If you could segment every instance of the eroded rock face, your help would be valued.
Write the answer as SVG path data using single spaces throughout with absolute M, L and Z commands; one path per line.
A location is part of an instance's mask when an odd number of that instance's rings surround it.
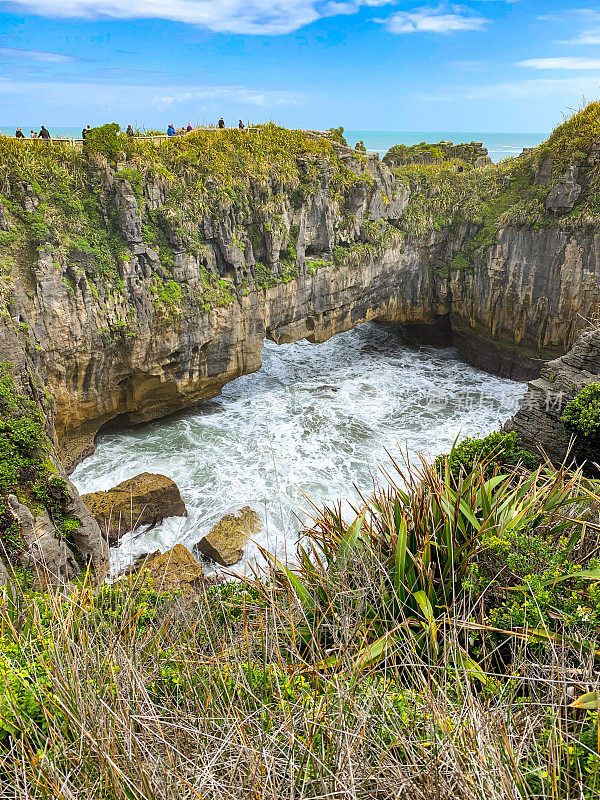
M 505 426 L 506 430 L 515 431 L 520 437 L 527 448 L 533 452 L 545 452 L 555 464 L 560 465 L 567 457 L 571 437 L 565 432 L 561 417 L 565 405 L 584 388 L 592 383 L 600 382 L 600 330 L 595 330 L 582 335 L 570 351 L 564 356 L 549 362 L 543 367 L 540 377 L 530 382 L 521 408 Z
M 541 229 L 523 227 L 499 230 L 495 244 L 486 252 L 476 254 L 473 273 L 451 272 L 448 288 L 451 294 L 451 322 L 454 341 L 465 358 L 476 366 L 520 380 L 536 377 L 545 361 L 564 354 L 596 314 L 600 305 L 600 236 L 596 234 L 569 233 L 552 227 Z
M 299 203 L 269 187 L 277 201 L 243 221 L 236 210 L 223 202 L 217 213 L 198 218 L 196 236 L 207 244 L 189 253 L 173 223 L 165 182 L 155 178 L 143 186 L 143 203 L 157 215 L 172 250 L 172 264 L 167 272 L 155 249 L 144 242 L 139 196 L 119 173 L 107 169 L 105 206 L 115 211 L 128 254 L 119 265 L 121 286 L 105 286 L 71 267 L 62 251 L 41 248 L 29 280 L 15 280 L 9 322 L 0 319 L 0 357 L 10 361 L 34 394 L 31 373 L 49 390 L 55 405 L 47 411 L 67 470 L 93 450 L 94 437 L 103 424 L 120 416 L 136 424 L 156 419 L 218 394 L 227 382 L 260 368 L 264 338 L 285 344 L 305 337 L 317 343 L 368 320 L 397 324 L 429 324 L 449 316 L 457 345 L 468 360 L 489 370 L 517 378 L 532 377 L 544 360 L 565 353 L 598 304 L 600 280 L 599 236 L 553 228 L 512 227 L 500 230 L 493 246 L 475 253 L 473 270 L 441 270 L 466 248 L 479 228 L 471 224 L 415 236 L 394 234 L 412 193 L 383 162 L 342 148 L 343 163 L 365 178 L 354 183 L 342 209 L 331 184 L 331 165 L 319 162 L 319 189 Z M 260 265 L 276 278 L 282 273 L 282 251 L 293 232 L 298 278 L 266 288 L 260 284 Z M 203 295 L 207 273 L 230 279 L 231 299 L 221 305 L 206 303 Z M 365 229 L 375 224 L 390 232 L 385 246 L 359 251 Z M 169 306 L 157 301 L 157 279 L 175 284 L 176 293 Z M 25 356 L 14 325 L 27 324 L 30 345 Z M 358 247 L 355 256 L 340 264 L 334 261 L 333 250 Z M 562 181 L 574 188 L 577 174 L 570 171 Z M 249 184 L 249 199 L 264 190 Z M 548 177 L 542 165 L 539 180 Z
M 600 306 L 600 233 L 581 227 L 576 230 L 560 221 L 587 185 L 584 167 L 569 169 L 549 194 L 549 211 L 557 218 L 541 228 L 521 223 L 495 231 L 489 243 L 474 252 L 469 249 L 482 226 L 466 223 L 418 234 L 397 231 L 416 186 L 410 188 L 376 157 L 340 147 L 336 151 L 355 179 L 342 197 L 329 159 L 298 157 L 299 177 L 316 172 L 316 181 L 306 195 L 282 189 L 277 175 L 262 183 L 248 179 L 242 204 L 222 197 L 215 178 L 206 179 L 207 209 L 191 220 L 193 247 L 187 242 L 167 180 L 147 172 L 135 190 L 117 165 L 87 164 L 100 188 L 100 211 L 122 252 L 110 281 L 104 281 L 96 263 L 74 264 L 65 243 L 49 237 L 36 250 L 32 263 L 20 264 L 8 282 L 0 283 L 0 361 L 10 362 L 18 387 L 40 407 L 56 450 L 68 470 L 93 449 L 94 436 L 106 422 L 119 418 L 137 424 L 162 417 L 218 394 L 227 382 L 259 368 L 265 337 L 281 344 L 305 338 L 317 343 L 366 321 L 426 326 L 448 319 L 455 342 L 469 361 L 490 371 L 522 379 L 538 373 L 543 361 L 565 354 Z M 72 539 L 78 550 L 105 571 L 107 551 L 97 524 L 69 486 L 73 512 L 83 523 Z M 157 243 L 145 240 L 150 211 L 170 249 L 166 260 Z M 25 214 L 39 207 L 40 199 L 30 185 L 18 194 Z M 552 163 L 541 163 L 534 177 L 539 186 L 552 186 Z M 226 296 L 206 297 L 206 276 L 211 276 L 213 291 L 226 281 Z M 472 254 L 466 269 L 451 267 L 458 255 Z M 12 215 L 0 206 L 0 228 L 10 228 Z M 473 161 L 486 155 L 475 142 L 468 152 Z M 298 276 L 284 283 L 285 270 Z
M 109 555 L 108 546 L 105 535 L 83 501 L 75 487 L 63 472 L 62 474 L 66 482 L 65 514 L 70 517 L 75 517 L 80 520 L 80 526 L 71 533 L 71 539 L 84 564 L 91 562 L 97 577 L 101 579 L 105 577 L 109 568 Z
M 235 514 L 225 515 L 195 547 L 205 558 L 226 567 L 234 565 L 242 559 L 244 547 L 251 538 L 262 530 L 262 524 L 257 513 L 249 507 L 244 507 Z
M 60 539 L 56 528 L 45 509 L 35 518 L 27 506 L 20 503 L 16 496 L 9 495 L 9 507 L 20 528 L 20 532 L 25 544 L 25 549 L 20 558 L 21 565 L 33 572 L 32 588 L 41 591 L 48 585 L 59 586 L 68 582 L 80 573 L 80 567 L 74 554 L 64 541 Z
M 546 209 L 556 215 L 562 215 L 566 214 L 572 210 L 582 191 L 581 185 L 577 183 L 578 171 L 578 166 L 571 166 L 566 171 L 561 179 L 550 191 L 546 200 Z
M 112 489 L 83 495 L 81 499 L 94 517 L 103 532 L 107 532 L 109 543 L 116 543 L 124 533 L 148 525 L 152 527 L 166 518 L 174 516 L 187 517 L 187 511 L 176 483 L 164 475 L 147 473 L 143 473 L 121 483 Z

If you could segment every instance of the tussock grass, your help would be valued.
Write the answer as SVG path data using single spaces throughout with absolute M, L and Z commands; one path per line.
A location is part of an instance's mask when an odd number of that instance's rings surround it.
M 582 158 L 594 147 L 598 148 L 600 144 L 600 100 L 585 105 L 572 114 L 569 118 L 555 128 L 546 142 L 541 145 L 537 154 L 539 159 L 550 157 L 558 169 L 567 167 L 574 158 Z
M 566 619 L 533 629 L 516 623 L 512 630 L 491 629 L 485 609 L 500 603 L 492 595 L 511 581 L 475 588 L 471 566 L 484 566 L 494 541 L 524 532 L 534 540 L 569 541 L 569 554 L 584 566 L 582 543 L 596 524 L 580 495 L 590 488 L 580 477 L 543 468 L 529 475 L 518 470 L 485 480 L 480 465 L 456 478 L 448 470 L 426 466 L 366 499 L 353 524 L 346 524 L 335 509 L 324 509 L 307 535 L 295 571 L 273 562 L 272 580 L 208 587 L 192 606 L 154 589 L 140 575 L 94 591 L 86 580 L 71 595 L 23 596 L 9 590 L 0 603 L 0 798 L 266 798 L 455 798 L 474 799 L 596 797 L 599 785 L 595 716 L 567 709 L 575 687 L 595 688 L 596 629 Z M 566 560 L 554 582 L 591 592 L 592 578 L 563 582 L 569 570 Z M 430 607 L 416 598 L 420 590 L 430 599 Z M 513 585 L 522 579 L 513 560 Z M 533 601 L 552 605 L 537 591 Z M 387 647 L 373 647 L 384 635 Z

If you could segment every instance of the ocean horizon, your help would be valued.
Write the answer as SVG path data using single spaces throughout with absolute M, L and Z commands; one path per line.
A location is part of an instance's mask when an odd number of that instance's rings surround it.
M 525 147 L 535 147 L 547 138 L 548 133 L 455 131 L 386 131 L 352 130 L 348 129 L 343 133 L 351 146 L 362 140 L 369 152 L 377 152 L 381 157 L 395 144 L 413 145 L 422 142 L 435 143 L 441 141 L 451 141 L 455 143 L 476 141 L 482 142 L 494 162 L 519 155 Z M 74 127 L 47 126 L 52 137 L 81 138 L 81 129 Z M 7 136 L 14 136 L 16 126 L 0 126 L 0 134 Z M 32 130 L 39 130 L 39 126 L 21 125 L 23 131 L 28 139 Z

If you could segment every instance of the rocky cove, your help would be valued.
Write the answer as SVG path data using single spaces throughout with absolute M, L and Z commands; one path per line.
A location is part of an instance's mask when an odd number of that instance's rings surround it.
M 252 534 L 244 549 L 244 563 L 235 567 L 236 572 L 264 562 L 258 547 L 293 562 L 300 528 L 310 520 L 312 505 L 342 503 L 345 517 L 352 517 L 351 506 L 359 502 L 358 490 L 368 494 L 375 480 L 386 481 L 378 466 L 388 463 L 390 455 L 417 463 L 419 451 L 430 457 L 449 451 L 456 437 L 487 434 L 499 428 L 518 408 L 525 390 L 524 384 L 494 377 L 464 363 L 453 348 L 421 344 L 400 328 L 367 323 L 322 343 L 264 344 L 261 370 L 230 382 L 217 397 L 163 420 L 107 432 L 98 437 L 96 451 L 76 468 L 71 478 L 87 502 L 87 493 L 108 490 L 140 472 L 163 473 L 176 481 L 187 509 L 187 517 L 174 516 L 149 530 L 144 531 L 134 493 L 134 514 L 128 492 L 120 504 L 113 493 L 101 494 L 113 510 L 113 525 L 118 526 L 120 509 L 129 526 L 132 517 L 135 530 L 131 535 L 122 523 L 120 541 L 111 540 L 111 569 L 117 573 L 146 552 L 166 551 L 179 541 L 192 552 L 223 516 L 247 505 L 258 512 L 263 526 Z
M 568 351 L 598 314 L 600 269 L 594 187 L 600 144 L 595 134 L 565 145 L 558 132 L 545 145 L 500 168 L 475 164 L 482 154 L 466 150 L 431 165 L 404 153 L 380 160 L 348 147 L 337 132 L 300 132 L 266 126 L 249 135 L 237 132 L 192 134 L 177 141 L 150 144 L 124 140 L 107 125 L 78 153 L 61 144 L 27 155 L 29 144 L 2 142 L 0 240 L 2 247 L 0 358 L 14 381 L 16 394 L 33 402 L 46 430 L 50 466 L 30 478 L 22 470 L 10 486 L 17 517 L 30 505 L 38 515 L 50 502 L 38 486 L 56 478 L 64 483 L 56 498 L 66 523 L 71 546 L 106 569 L 106 549 L 99 531 L 65 474 L 92 450 L 96 433 L 109 422 L 146 423 L 217 395 L 227 383 L 260 367 L 264 339 L 278 343 L 321 342 L 366 322 L 413 326 L 418 335 L 448 335 L 468 362 L 497 374 L 520 379 L 537 375 L 543 363 Z M 13 512 L 5 511 L 5 525 L 12 526 Z M 29 552 L 37 534 L 27 538 Z

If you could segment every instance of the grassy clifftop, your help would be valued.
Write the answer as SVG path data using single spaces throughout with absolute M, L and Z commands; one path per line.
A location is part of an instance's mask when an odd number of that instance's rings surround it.
M 128 182 L 135 193 L 143 221 L 143 241 L 155 250 L 168 273 L 172 264 L 174 250 L 198 254 L 206 247 L 206 225 L 216 225 L 231 211 L 236 219 L 231 244 L 248 257 L 248 243 L 252 243 L 259 276 L 267 286 L 273 279 L 266 269 L 263 237 L 283 234 L 282 251 L 283 271 L 294 277 L 294 241 L 279 229 L 285 203 L 297 208 L 316 194 L 325 179 L 331 198 L 339 203 L 342 224 L 353 225 L 348 199 L 361 183 L 370 183 L 365 156 L 329 139 L 268 124 L 247 133 L 236 129 L 195 132 L 187 136 L 158 141 L 130 138 L 118 133 L 118 126 L 109 125 L 93 130 L 83 151 L 66 144 L 49 145 L 0 137 L 0 268 L 6 278 L 13 272 L 26 277 L 27 265 L 33 263 L 38 249 L 46 246 L 92 278 L 119 280 L 119 264 L 128 254 L 109 189 L 115 178 Z M 411 200 L 397 227 L 408 237 L 467 223 L 480 228 L 465 258 L 494 240 L 498 228 L 512 225 L 557 226 L 570 231 L 600 226 L 599 178 L 600 104 L 592 103 L 558 127 L 544 144 L 519 158 L 507 160 L 498 166 L 473 169 L 477 149 L 467 144 L 444 150 L 441 144 L 393 148 L 384 160 L 392 168 L 398 185 L 410 187 Z M 582 193 L 570 211 L 556 215 L 547 209 L 549 191 L 573 165 Z M 416 151 L 437 163 L 412 163 Z M 348 167 L 348 153 L 357 168 Z
M 248 221 L 250 207 L 276 208 L 280 194 L 286 193 L 298 204 L 317 191 L 323 169 L 331 171 L 331 193 L 342 192 L 359 178 L 340 161 L 332 141 L 314 137 L 268 124 L 250 133 L 236 130 L 194 132 L 188 136 L 162 141 L 135 140 L 119 134 L 115 125 L 93 130 L 83 150 L 57 143 L 47 146 L 40 142 L 0 137 L 0 258 L 5 274 L 31 260 L 37 248 L 47 245 L 60 248 L 67 258 L 94 269 L 100 277 L 117 277 L 119 259 L 124 257 L 126 249 L 108 193 L 111 170 L 132 185 L 144 217 L 144 238 L 168 262 L 174 241 L 191 252 L 202 246 L 197 224 L 203 219 L 216 220 L 232 207 L 239 215 L 241 225 Z M 167 196 L 159 215 L 148 194 L 148 185 Z
M 507 159 L 498 165 L 476 169 L 467 162 L 451 159 L 429 164 L 408 163 L 393 167 L 393 171 L 398 180 L 411 187 L 411 200 L 400 222 L 400 229 L 409 236 L 422 235 L 432 230 L 441 231 L 465 224 L 473 226 L 475 233 L 453 267 L 472 267 L 475 254 L 486 251 L 497 239 L 499 229 L 514 226 L 535 229 L 554 227 L 570 232 L 590 232 L 600 227 L 600 103 L 591 103 L 555 129 L 547 141 L 517 158 Z M 561 184 L 569 191 L 574 185 L 577 196 L 570 207 L 553 209 L 551 193 Z

